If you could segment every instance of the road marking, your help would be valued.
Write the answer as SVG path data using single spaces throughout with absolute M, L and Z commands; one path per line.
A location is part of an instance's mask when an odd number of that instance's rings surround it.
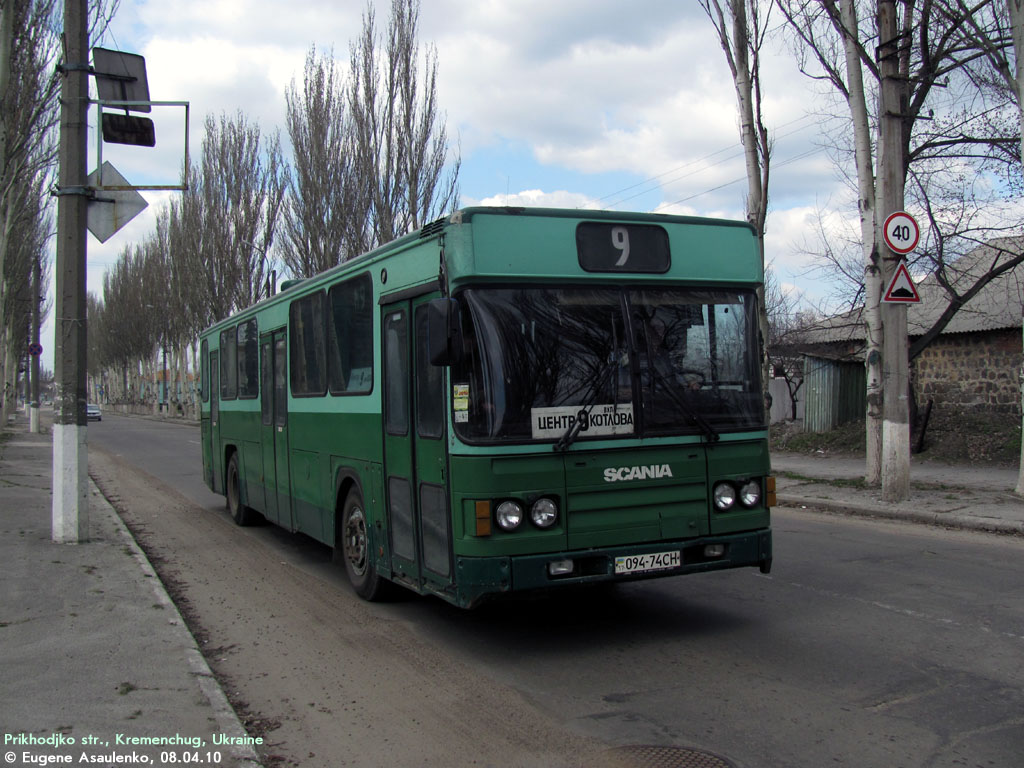
M 794 588 L 807 590 L 824 597 L 851 601 L 875 607 L 879 609 L 941 626 L 959 629 L 972 629 L 968 625 L 956 620 L 890 604 L 876 600 L 844 594 L 833 591 L 796 582 L 782 582 Z M 1006 631 L 994 631 L 989 627 L 982 625 L 977 629 L 995 636 L 1017 641 L 1024 640 L 1024 635 Z

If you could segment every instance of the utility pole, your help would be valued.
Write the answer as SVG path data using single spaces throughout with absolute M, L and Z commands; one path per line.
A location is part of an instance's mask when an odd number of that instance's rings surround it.
M 896 502 L 908 499 L 910 485 L 909 368 L 906 305 L 881 303 L 883 337 L 882 360 L 883 415 L 882 436 L 882 497 L 884 501 Z M 876 213 L 879 230 L 888 215 L 904 209 L 904 148 L 902 136 L 903 116 L 907 108 L 906 81 L 900 71 L 901 49 L 906 42 L 899 36 L 895 0 L 878 0 L 877 21 L 879 36 L 878 63 L 881 76 L 879 157 L 878 168 L 880 193 Z M 887 285 L 895 273 L 901 258 L 883 242 L 879 244 L 882 259 L 882 285 Z
M 55 352 L 55 409 L 53 433 L 52 540 L 61 543 L 78 543 L 88 541 L 89 525 L 87 482 L 86 415 L 86 216 L 87 212 L 86 157 L 88 95 L 88 69 L 87 0 L 64 0 L 64 61 L 62 66 L 56 259 Z

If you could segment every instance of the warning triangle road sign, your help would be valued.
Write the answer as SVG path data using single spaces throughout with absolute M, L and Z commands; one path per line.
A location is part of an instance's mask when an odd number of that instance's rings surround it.
M 918 303 L 922 300 L 904 262 L 900 262 L 883 296 L 882 301 L 892 303 Z

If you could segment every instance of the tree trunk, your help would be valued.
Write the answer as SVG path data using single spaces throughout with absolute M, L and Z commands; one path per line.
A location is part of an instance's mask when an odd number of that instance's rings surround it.
M 877 244 L 879 240 L 877 224 L 875 182 L 869 115 L 866 102 L 861 61 L 855 35 L 858 28 L 855 0 L 842 0 L 840 8 L 842 23 L 848 87 L 848 101 L 854 130 L 861 236 L 864 264 L 865 298 L 864 317 L 866 345 L 865 358 L 867 396 L 866 425 L 866 456 L 865 479 L 868 484 L 878 485 L 881 479 L 882 413 L 882 332 L 879 305 L 881 297 L 881 272 Z

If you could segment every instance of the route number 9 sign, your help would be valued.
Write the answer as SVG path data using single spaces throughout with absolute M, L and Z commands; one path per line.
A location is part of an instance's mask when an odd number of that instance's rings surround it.
M 584 270 L 590 272 L 663 273 L 670 269 L 671 259 L 667 232 L 660 226 L 641 224 L 620 224 L 600 222 L 582 222 L 577 226 L 576 235 L 579 263 Z
M 910 253 L 917 245 L 919 238 L 919 228 L 917 222 L 910 214 L 901 211 L 890 214 L 883 225 L 883 238 L 886 244 L 893 252 L 903 255 Z

